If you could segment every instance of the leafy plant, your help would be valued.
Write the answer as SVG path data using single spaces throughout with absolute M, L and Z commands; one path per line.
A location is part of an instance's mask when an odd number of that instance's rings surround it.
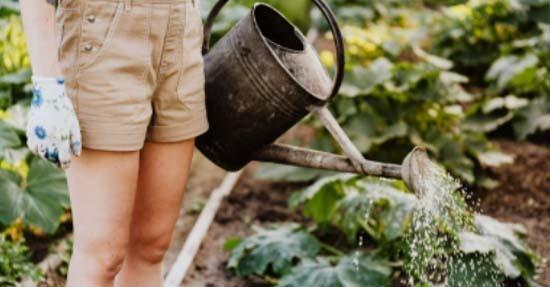
M 10 242 L 2 235 L 0 238 L 0 286 L 19 286 L 18 281 L 24 278 L 31 278 L 35 281 L 39 280 L 42 275 L 39 269 L 34 264 L 30 262 L 29 251 L 27 247 L 20 242 Z
M 317 239 L 296 225 L 290 224 L 274 229 L 268 229 L 256 228 L 256 234 L 240 242 L 232 251 L 232 255 L 229 261 L 228 266 L 235 269 L 237 274 L 244 276 L 252 274 L 258 274 L 271 273 L 279 275 L 286 273 L 291 267 L 295 259 L 311 257 L 319 252 L 320 245 Z
M 341 257 L 335 264 L 330 262 L 327 258 L 306 259 L 301 264 L 294 268 L 292 272 L 282 278 L 277 285 L 279 287 L 295 287 L 308 286 L 331 287 L 364 286 L 385 286 L 389 281 L 391 273 L 391 268 L 388 262 L 381 258 L 372 257 L 361 253 L 357 253 Z
M 310 217 L 316 224 L 309 228 L 301 228 L 294 224 L 267 232 L 261 229 L 253 236 L 239 241 L 232 240 L 231 258 L 228 267 L 236 271 L 239 276 L 254 275 L 265 276 L 278 286 L 390 286 L 391 278 L 404 273 L 407 281 L 419 286 L 429 286 L 443 282 L 450 286 L 495 286 L 504 280 L 517 280 L 531 284 L 525 286 L 537 286 L 534 279 L 539 258 L 525 246 L 518 235 L 523 231 L 520 226 L 502 223 L 488 217 L 469 213 L 460 193 L 450 194 L 453 204 L 442 204 L 439 217 L 418 218 L 429 215 L 416 197 L 408 193 L 401 181 L 359 177 L 346 174 L 322 178 L 312 185 L 294 194 L 289 200 L 291 208 L 300 208 L 303 214 Z M 338 230 L 349 239 L 347 244 L 335 246 L 321 242 L 326 230 Z M 275 262 L 281 256 L 285 258 L 283 268 L 266 268 L 266 262 Z M 307 240 L 308 252 L 295 250 L 295 246 L 304 245 Z
M 66 182 L 63 172 L 47 162 L 37 158 L 35 158 L 31 161 L 27 176 L 6 170 L 0 170 L 0 223 L 7 225 L 21 217 L 24 223 L 30 226 L 38 227 L 47 233 L 54 233 L 59 225 L 61 216 L 69 206 Z

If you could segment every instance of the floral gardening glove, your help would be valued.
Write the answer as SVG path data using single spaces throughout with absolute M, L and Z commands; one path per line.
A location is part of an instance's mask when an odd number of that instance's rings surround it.
M 59 78 L 33 77 L 33 97 L 28 117 L 27 129 L 26 133 L 27 137 L 27 144 L 32 152 L 62 168 L 67 168 L 71 160 L 71 155 L 79 156 L 82 150 L 80 128 L 72 104 L 65 91 L 64 80 Z

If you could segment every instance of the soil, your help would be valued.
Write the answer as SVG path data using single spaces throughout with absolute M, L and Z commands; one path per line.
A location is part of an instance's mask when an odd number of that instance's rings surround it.
M 270 224 L 291 221 L 299 222 L 303 220 L 298 214 L 290 211 L 287 206 L 287 200 L 291 193 L 304 185 L 296 184 L 262 182 L 253 179 L 251 167 L 243 175 L 240 181 L 233 191 L 224 201 L 216 216 L 188 274 L 182 285 L 186 287 L 267 287 L 272 285 L 267 284 L 258 278 L 249 278 L 243 279 L 235 277 L 225 268 L 228 260 L 228 253 L 223 248 L 225 241 L 228 237 L 238 236 L 243 237 L 252 233 L 251 226 L 258 225 L 265 226 Z
M 182 285 L 186 287 L 263 287 L 272 286 L 257 278 L 238 278 L 226 269 L 228 254 L 223 247 L 225 240 L 232 236 L 245 236 L 251 233 L 252 225 L 264 225 L 289 221 L 299 221 L 304 220 L 287 209 L 287 196 L 302 186 L 295 184 L 275 183 L 255 180 L 252 175 L 255 165 L 250 165 L 231 195 L 225 199 L 189 272 Z M 515 157 L 515 163 L 497 168 L 490 169 L 489 173 L 501 183 L 495 190 L 474 190 L 479 199 L 480 211 L 504 221 L 523 224 L 528 232 L 526 242 L 544 258 L 550 258 L 550 245 L 547 239 L 550 233 L 550 147 L 546 144 L 537 144 L 526 142 L 516 142 L 505 140 L 494 141 L 505 152 Z M 550 286 L 550 268 L 547 264 L 542 269 L 541 275 L 538 281 L 542 286 Z
M 515 157 L 515 163 L 497 168 L 490 169 L 489 173 L 501 183 L 495 190 L 479 191 L 481 212 L 490 215 L 503 221 L 522 224 L 527 230 L 528 234 L 526 242 L 544 258 L 550 261 L 550 243 L 547 239 L 550 235 L 550 145 L 542 143 L 538 144 L 526 142 L 515 142 L 507 140 L 501 140 L 494 142 L 500 147 L 502 151 Z M 547 263 L 542 272 L 539 282 L 544 286 L 550 286 L 550 267 Z

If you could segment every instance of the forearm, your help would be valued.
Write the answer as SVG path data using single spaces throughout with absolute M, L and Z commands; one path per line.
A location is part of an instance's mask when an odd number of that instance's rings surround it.
M 32 68 L 34 75 L 49 77 L 59 77 L 61 74 L 57 56 L 57 45 L 55 33 L 55 7 L 50 3 L 45 0 L 20 0 L 21 13 L 23 21 Z

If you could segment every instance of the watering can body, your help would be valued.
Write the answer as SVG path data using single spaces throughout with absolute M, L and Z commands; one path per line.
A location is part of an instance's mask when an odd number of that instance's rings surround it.
M 255 152 L 273 142 L 310 112 L 309 107 L 324 105 L 330 96 L 332 85 L 331 80 L 319 61 L 318 55 L 299 30 L 271 6 L 264 4 L 256 4 L 248 15 L 244 18 L 230 31 L 205 55 L 206 95 L 206 103 L 210 128 L 208 132 L 198 138 L 196 142 L 199 150 L 212 161 L 224 169 L 233 171 L 240 169 L 252 160 Z
M 215 164 L 229 171 L 239 170 L 252 160 L 256 160 L 329 170 L 404 179 L 408 186 L 417 193 L 421 186 L 421 172 L 431 163 L 424 149 L 415 148 L 401 165 L 371 161 L 364 158 L 326 107 L 331 98 L 336 95 L 342 82 L 345 62 L 342 36 L 333 13 L 323 0 L 312 0 L 325 17 L 332 33 L 335 46 L 336 66 L 334 78 L 331 82 L 314 49 L 306 40 L 300 31 L 275 9 L 265 4 L 255 4 L 250 13 L 244 18 L 209 51 L 210 34 L 214 19 L 229 0 L 218 0 L 207 18 L 203 48 L 206 82 L 206 104 L 210 130 L 196 139 L 197 148 Z M 330 133 L 343 150 L 345 156 L 272 143 L 309 113 L 314 114 Z

